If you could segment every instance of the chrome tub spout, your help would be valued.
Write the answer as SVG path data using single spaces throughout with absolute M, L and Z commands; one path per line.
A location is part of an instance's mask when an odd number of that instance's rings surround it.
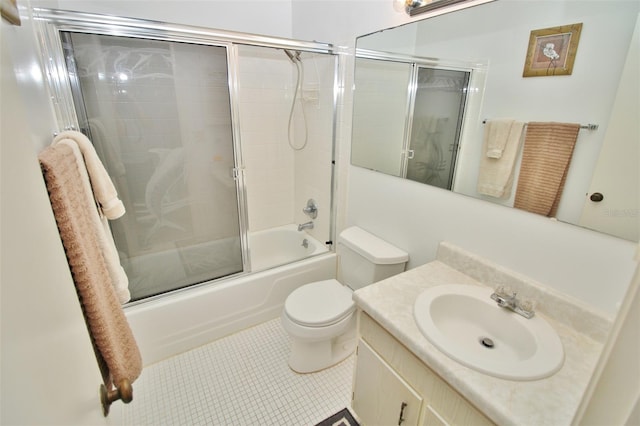
M 314 224 L 312 220 L 308 222 L 301 224 L 299 224 L 297 229 L 300 231 L 307 229 L 312 229 L 314 228 Z

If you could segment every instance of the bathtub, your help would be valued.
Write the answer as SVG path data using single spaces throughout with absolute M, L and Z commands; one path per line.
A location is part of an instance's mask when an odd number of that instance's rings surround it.
M 335 278 L 336 270 L 336 255 L 305 232 L 298 232 L 294 224 L 249 234 L 251 267 L 253 272 L 197 286 L 152 300 L 125 308 L 125 312 L 143 357 L 143 365 L 148 365 L 207 343 L 238 331 L 278 317 L 288 294 L 300 286 L 313 281 Z
M 286 264 L 324 253 L 329 252 L 325 245 L 308 235 L 309 233 L 297 231 L 297 225 L 287 225 L 281 227 L 269 229 L 252 233 L 249 234 L 249 241 L 251 265 L 251 270 L 255 272 Z

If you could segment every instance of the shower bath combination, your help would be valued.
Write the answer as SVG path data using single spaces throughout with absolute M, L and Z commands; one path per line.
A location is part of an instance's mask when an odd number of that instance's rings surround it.
M 300 102 L 300 109 L 302 113 L 302 118 L 304 130 L 303 142 L 298 146 L 296 146 L 292 128 L 296 102 L 302 90 L 302 86 L 304 81 L 304 70 L 301 58 L 301 51 L 297 50 L 293 51 L 288 49 L 284 49 L 285 53 L 291 61 L 296 66 L 296 83 L 292 100 L 288 123 L 287 132 L 289 146 L 296 151 L 302 150 L 306 147 L 308 140 L 307 118 L 303 102 Z
M 333 241 L 331 210 L 316 223 L 312 235 L 294 232 L 292 246 L 301 256 L 259 250 L 255 233 L 286 226 L 296 227 L 303 217 L 297 208 L 312 195 L 323 205 L 330 206 L 333 187 L 333 159 L 335 95 L 309 97 L 319 112 L 307 118 L 303 106 L 303 57 L 312 59 L 317 71 L 312 86 L 335 92 L 339 57 L 328 44 L 243 35 L 199 28 L 194 39 L 194 27 L 175 25 L 150 29 L 145 21 L 129 20 L 122 29 L 113 17 L 34 8 L 43 42 L 43 65 L 54 99 L 60 128 L 77 127 L 92 141 L 124 201 L 127 213 L 111 230 L 130 284 L 133 305 L 181 289 L 195 292 L 195 287 L 230 287 L 235 280 L 327 252 L 322 241 Z M 283 139 L 283 118 L 289 114 L 288 142 Z M 298 156 L 290 152 L 312 148 L 314 155 Z M 314 236 L 324 251 L 310 250 Z M 274 241 L 280 241 L 283 233 L 270 232 Z M 293 80 L 295 86 L 291 104 L 289 98 Z M 316 131 L 310 135 L 306 129 L 310 123 Z

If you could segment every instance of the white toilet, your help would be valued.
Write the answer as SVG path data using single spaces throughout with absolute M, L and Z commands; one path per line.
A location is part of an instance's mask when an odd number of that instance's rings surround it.
M 407 253 L 369 233 L 357 227 L 350 227 L 340 234 L 337 247 L 338 261 L 338 281 L 334 279 L 310 283 L 302 286 L 295 290 L 287 297 L 281 317 L 283 326 L 290 336 L 292 344 L 288 363 L 291 369 L 300 373 L 308 373 L 318 371 L 331 366 L 343 360 L 353 352 L 357 343 L 355 305 L 352 299 L 352 291 L 389 277 L 404 271 L 408 257 Z

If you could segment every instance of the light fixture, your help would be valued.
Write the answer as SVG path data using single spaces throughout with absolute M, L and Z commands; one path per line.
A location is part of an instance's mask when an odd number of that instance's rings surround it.
M 470 0 L 405 0 L 405 9 L 407 13 L 411 16 L 441 8 L 454 5 L 458 3 L 466 2 Z

